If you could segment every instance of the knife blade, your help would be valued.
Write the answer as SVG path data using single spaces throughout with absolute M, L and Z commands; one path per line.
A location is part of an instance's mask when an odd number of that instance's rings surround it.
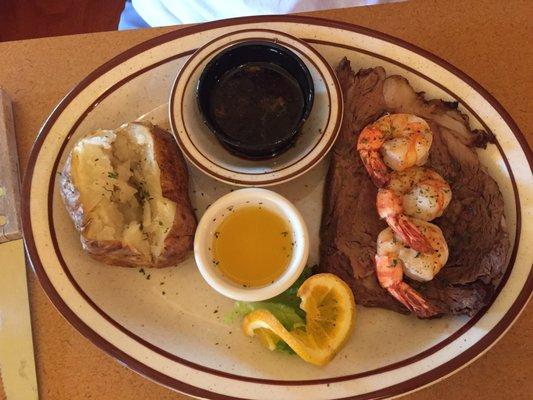
M 0 270 L 2 274 L 0 280 L 0 374 L 7 400 L 38 400 L 38 390 L 35 369 L 34 353 L 28 296 L 27 280 L 20 217 L 20 186 L 18 164 L 18 159 L 11 102 L 6 93 L 0 87 Z

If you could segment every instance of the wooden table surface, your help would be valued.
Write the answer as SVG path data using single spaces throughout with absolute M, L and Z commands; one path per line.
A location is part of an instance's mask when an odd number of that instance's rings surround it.
M 509 112 L 526 136 L 529 144 L 533 145 L 532 68 L 533 64 L 532 33 L 533 8 L 529 0 L 515 1 L 487 0 L 421 0 L 377 6 L 317 12 L 312 15 L 366 26 L 404 39 L 432 52 L 465 71 L 493 94 Z M 177 27 L 169 28 L 79 35 L 13 42 L 0 43 L 0 84 L 13 98 L 19 153 L 22 169 L 26 164 L 32 143 L 43 121 L 69 89 L 96 67 L 127 48 Z M 114 399 L 184 399 L 188 397 L 155 384 L 123 366 L 97 348 L 71 327 L 55 309 L 39 285 L 32 271 L 28 270 L 38 378 L 41 398 L 45 400 L 56 399 Z M 409 399 L 533 399 L 533 305 L 529 304 L 509 332 L 486 354 L 469 366 L 443 381 L 405 397 Z

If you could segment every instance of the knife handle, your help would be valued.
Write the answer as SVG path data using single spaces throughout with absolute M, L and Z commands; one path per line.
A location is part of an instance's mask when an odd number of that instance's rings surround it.
M 22 238 L 22 234 L 20 216 L 20 187 L 18 157 L 11 100 L 5 91 L 0 88 L 0 243 Z

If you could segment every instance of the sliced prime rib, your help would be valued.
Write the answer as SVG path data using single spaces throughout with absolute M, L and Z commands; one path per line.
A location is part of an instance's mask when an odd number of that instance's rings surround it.
M 480 164 L 474 146 L 483 147 L 494 138 L 484 131 L 471 131 L 467 117 L 457 110 L 457 104 L 438 100 L 425 101 L 423 93 L 416 93 L 405 78 L 398 76 L 387 77 L 384 69 L 380 67 L 353 72 L 348 59 L 343 59 L 337 68 L 337 74 L 343 91 L 345 106 L 343 122 L 340 133 L 333 150 L 324 193 L 324 205 L 321 228 L 320 270 L 335 273 L 348 282 L 354 293 L 357 302 L 363 305 L 380 307 L 407 313 L 406 309 L 379 286 L 373 269 L 377 234 L 387 226 L 379 218 L 375 209 L 376 189 L 367 174 L 355 146 L 359 132 L 386 112 L 402 112 L 415 114 L 426 119 L 432 128 L 434 139 L 427 165 L 437 171 L 449 182 L 452 189 L 452 201 L 443 216 L 434 221 L 443 230 L 450 252 L 448 263 L 431 282 L 423 283 L 406 280 L 419 291 L 443 314 L 473 314 L 486 304 L 493 293 L 495 283 L 503 272 L 507 258 L 509 243 L 504 223 L 503 199 L 496 183 L 484 170 Z

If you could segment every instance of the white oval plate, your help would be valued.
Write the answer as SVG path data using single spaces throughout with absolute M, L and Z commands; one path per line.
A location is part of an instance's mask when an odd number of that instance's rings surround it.
M 296 178 L 315 166 L 321 161 L 333 145 L 341 124 L 343 107 L 341 90 L 334 71 L 323 57 L 310 45 L 282 32 L 265 29 L 247 29 L 223 35 L 208 43 L 191 56 L 180 71 L 172 88 L 170 96 L 169 116 L 172 130 L 185 156 L 197 167 L 214 178 L 226 183 L 244 186 L 269 186 L 279 184 Z M 273 41 L 290 49 L 305 63 L 308 68 L 314 83 L 314 100 L 311 112 L 293 146 L 278 156 L 270 159 L 252 161 L 235 156 L 226 150 L 203 122 L 196 100 L 196 89 L 198 80 L 208 62 L 225 48 L 246 40 L 268 40 Z
M 533 258 L 533 196 L 532 155 L 519 129 L 502 107 L 481 87 L 461 72 L 433 55 L 399 40 L 364 28 L 309 18 L 270 16 L 228 20 L 182 29 L 156 38 L 131 49 L 95 70 L 64 98 L 45 123 L 32 150 L 24 186 L 23 223 L 27 251 L 41 284 L 56 307 L 79 331 L 104 350 L 140 373 L 162 384 L 195 396 L 216 399 L 301 399 L 380 398 L 408 392 L 440 379 L 468 364 L 495 343 L 514 321 L 530 297 L 533 284 L 531 269 Z M 264 350 L 258 342 L 243 336 L 238 323 L 224 324 L 223 315 L 231 309 L 232 303 L 209 288 L 200 275 L 192 258 L 175 268 L 144 271 L 106 266 L 93 261 L 82 252 L 78 237 L 58 195 L 57 174 L 74 142 L 95 128 L 114 128 L 152 110 L 166 101 L 176 73 L 197 47 L 232 31 L 252 28 L 258 25 L 266 29 L 278 30 L 305 40 L 318 50 L 333 67 L 346 55 L 355 68 L 383 65 L 389 74 L 398 73 L 408 78 L 413 86 L 431 97 L 458 100 L 474 126 L 491 129 L 499 143 L 479 152 L 480 159 L 502 190 L 512 249 L 509 265 L 491 304 L 473 317 L 449 317 L 426 321 L 384 310 L 359 307 L 355 331 L 346 346 L 328 366 L 317 368 L 294 357 Z M 314 169 L 289 183 L 273 187 L 297 206 L 307 222 L 310 238 L 310 263 L 318 262 L 318 234 L 323 184 L 327 165 L 327 158 Z M 190 166 L 192 203 L 200 216 L 211 201 L 234 188 L 218 182 Z M 146 116 L 156 122 L 169 125 L 162 107 Z

